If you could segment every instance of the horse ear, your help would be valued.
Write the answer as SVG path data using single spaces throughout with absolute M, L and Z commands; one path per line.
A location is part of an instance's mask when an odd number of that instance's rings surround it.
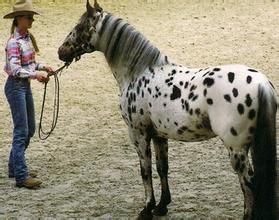
M 87 0 L 87 5 L 86 6 L 88 15 L 91 16 L 93 16 L 94 12 L 94 9 L 90 4 L 89 0 Z
M 97 1 L 98 0 L 94 0 L 94 7 L 98 12 L 102 12 L 103 10 L 102 6 L 101 8 L 100 6 Z

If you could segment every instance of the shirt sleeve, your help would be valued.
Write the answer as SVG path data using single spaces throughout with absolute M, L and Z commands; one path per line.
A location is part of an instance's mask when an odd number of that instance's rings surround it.
M 13 76 L 22 77 L 20 78 L 25 78 L 29 77 L 33 78 L 36 76 L 36 72 L 31 72 L 26 70 L 22 68 L 21 64 L 21 60 L 20 55 L 21 54 L 20 47 L 16 40 L 14 39 L 10 39 L 7 44 L 6 52 L 7 54 L 7 58 L 9 62 L 11 70 Z
M 35 69 L 39 71 L 44 71 L 45 69 L 45 65 L 41 63 L 37 63 L 36 61 L 36 65 Z

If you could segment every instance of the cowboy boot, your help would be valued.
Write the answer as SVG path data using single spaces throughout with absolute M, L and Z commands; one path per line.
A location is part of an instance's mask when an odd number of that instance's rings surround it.
M 16 183 L 16 186 L 20 188 L 24 187 L 28 189 L 37 189 L 42 183 L 42 181 L 38 179 L 30 177 L 28 178 L 22 182 L 20 183 Z

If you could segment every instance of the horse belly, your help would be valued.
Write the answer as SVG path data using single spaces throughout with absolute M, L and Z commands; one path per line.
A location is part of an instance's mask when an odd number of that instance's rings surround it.
M 180 106 L 176 106 L 177 103 L 171 103 L 169 107 L 165 106 L 165 108 L 160 108 L 160 103 L 158 106 L 154 105 L 151 111 L 151 119 L 154 128 L 158 136 L 162 137 L 181 141 L 190 142 L 206 140 L 215 136 L 216 136 L 212 130 L 210 124 L 209 119 L 206 113 L 201 114 L 198 118 L 196 115 L 189 116 L 191 115 L 183 110 L 179 110 Z

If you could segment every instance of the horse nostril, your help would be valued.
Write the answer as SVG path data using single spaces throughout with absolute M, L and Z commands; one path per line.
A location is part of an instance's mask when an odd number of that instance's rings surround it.
M 66 51 L 64 47 L 62 45 L 60 48 L 59 46 L 58 53 L 59 59 L 62 60 L 66 57 Z

